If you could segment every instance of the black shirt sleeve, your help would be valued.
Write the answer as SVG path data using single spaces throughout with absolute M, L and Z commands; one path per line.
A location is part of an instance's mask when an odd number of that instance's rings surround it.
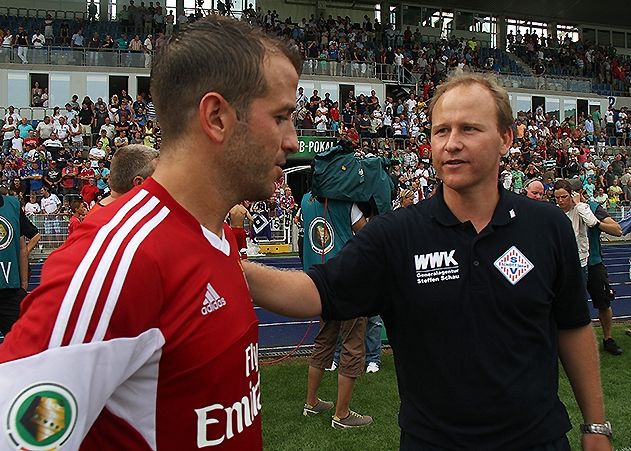
M 599 221 L 602 221 L 610 216 L 606 210 L 599 205 L 598 205 L 595 210 L 594 213 L 596 217 Z
M 341 320 L 380 314 L 390 306 L 390 297 L 387 292 L 389 273 L 391 267 L 388 263 L 386 232 L 391 225 L 385 217 L 379 216 L 371 221 L 352 239 L 348 242 L 340 253 L 326 263 L 313 266 L 307 273 L 313 280 L 320 294 L 322 305 L 322 318 L 327 319 Z
M 40 232 L 35 225 L 27 218 L 24 212 L 20 208 L 20 225 L 21 235 L 25 237 L 30 240 Z

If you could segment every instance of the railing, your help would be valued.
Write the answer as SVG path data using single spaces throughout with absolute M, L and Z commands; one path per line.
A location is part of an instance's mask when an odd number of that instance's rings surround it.
M 148 51 L 134 51 L 127 49 L 97 49 L 53 46 L 35 47 L 14 47 L 0 47 L 0 64 L 22 64 L 26 62 L 30 64 L 87 66 L 100 67 L 119 67 L 150 68 L 154 52 Z M 420 79 L 420 74 L 412 74 L 409 70 L 402 66 L 363 61 L 333 61 L 313 59 L 308 59 L 303 62 L 303 74 L 308 75 L 380 79 L 401 84 L 416 84 Z
M 33 224 L 38 228 L 41 238 L 36 246 L 30 254 L 30 259 L 36 261 L 47 257 L 52 252 L 63 244 L 67 238 L 68 234 L 68 226 L 70 215 L 44 214 L 37 214 L 27 216 Z
M 116 49 L 98 49 L 47 46 L 39 48 L 29 47 L 20 55 L 18 47 L 0 47 L 0 63 L 22 63 L 26 61 L 31 64 L 88 66 L 97 67 L 119 67 L 150 68 L 154 52 Z M 379 79 L 387 83 L 414 85 L 421 81 L 423 74 L 412 72 L 403 66 L 363 61 L 334 61 L 314 59 L 308 59 L 303 62 L 303 75 Z M 495 73 L 500 84 L 508 88 L 523 88 L 539 90 L 582 92 L 593 92 L 591 80 L 587 79 L 567 77 L 537 76 L 515 74 Z M 475 72 L 485 72 L 475 68 Z
M 44 259 L 65 242 L 68 236 L 68 226 L 71 215 L 67 214 L 54 214 L 50 215 L 44 214 L 34 214 L 28 216 L 29 220 L 38 228 L 41 237 L 38 243 L 30 254 L 31 261 L 36 261 Z M 261 213 L 267 222 L 268 234 L 260 233 L 253 239 L 257 244 L 271 243 L 281 243 L 290 244 L 295 241 L 292 231 L 293 217 L 290 211 L 278 208 L 275 208 L 265 201 L 254 203 L 252 214 L 255 216 Z M 260 208 L 260 211 L 255 211 L 256 207 Z
M 376 63 L 372 62 L 346 61 L 333 61 L 313 59 L 306 59 L 303 63 L 303 75 L 312 75 L 339 76 L 365 78 L 377 78 Z
M 519 88 L 539 90 L 582 92 L 588 93 L 592 92 L 592 83 L 591 79 L 572 77 L 551 76 L 541 75 L 542 76 L 508 73 L 502 73 L 492 72 L 499 84 L 507 88 Z M 491 73 L 491 71 L 486 71 L 475 69 L 472 72 L 485 73 Z
M 414 74 L 404 67 L 393 64 L 389 64 L 377 63 L 373 61 L 335 61 L 315 59 L 306 59 L 303 63 L 303 75 L 311 75 L 340 77 L 368 78 L 379 79 L 383 81 L 401 84 L 416 84 L 421 78 L 420 74 Z
M 0 63 L 13 63 L 18 64 L 25 63 L 34 64 L 68 66 L 122 67 L 145 68 L 150 68 L 153 54 L 152 52 L 101 48 L 97 49 L 70 47 L 47 46 L 38 48 L 31 46 L 27 47 L 0 47 Z
M 294 125 L 296 126 L 296 132 L 298 136 L 310 136 L 333 137 L 339 137 L 340 135 L 339 130 L 334 130 L 330 129 L 324 130 L 311 129 L 297 128 L 298 125 L 295 121 Z
M 40 231 L 41 239 L 30 255 L 30 261 L 40 261 L 44 259 L 52 252 L 63 244 L 67 238 L 69 215 L 47 215 L 37 214 L 28 217 Z M 291 210 L 286 210 L 270 208 L 269 204 L 263 203 L 267 206 L 260 210 L 269 224 L 269 235 L 259 234 L 253 239 L 256 244 L 282 243 L 291 244 L 293 250 L 297 250 L 297 229 L 293 221 L 293 215 Z M 631 206 L 621 206 L 616 208 L 608 209 L 608 212 L 614 220 L 619 221 L 629 214 Z M 631 235 L 626 235 L 622 237 L 614 237 L 603 233 L 602 237 L 603 241 L 626 241 L 631 239 Z M 251 211 L 254 216 L 259 215 L 258 211 Z M 257 207 L 258 202 L 252 206 Z
M 531 76 L 525 75 L 503 74 L 497 74 L 498 82 L 508 88 L 521 88 L 541 90 L 580 92 L 589 93 L 593 92 L 592 87 L 592 81 L 588 79 L 583 79 L 568 77 L 542 76 Z

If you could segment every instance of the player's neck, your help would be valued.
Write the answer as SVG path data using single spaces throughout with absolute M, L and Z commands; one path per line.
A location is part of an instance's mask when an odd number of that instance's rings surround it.
M 443 190 L 445 203 L 453 214 L 463 223 L 469 221 L 472 223 L 478 233 L 484 229 L 490 222 L 492 218 L 499 199 L 499 191 L 496 183 L 488 186 L 483 186 L 475 189 L 458 191 L 453 190 L 445 186 Z
M 200 154 L 194 155 L 186 150 L 177 148 L 161 153 L 156 169 L 152 177 L 157 182 L 166 189 L 177 202 L 197 219 L 200 224 L 220 237 L 224 220 L 234 202 L 222 195 L 220 190 L 221 180 L 220 174 L 214 174 L 214 166 L 198 160 Z

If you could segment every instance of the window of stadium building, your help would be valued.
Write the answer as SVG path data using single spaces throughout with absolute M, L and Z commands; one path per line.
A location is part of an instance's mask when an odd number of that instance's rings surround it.
M 192 14 L 200 8 L 205 10 L 209 9 L 216 8 L 219 2 L 215 1 L 193 0 L 183 0 L 186 15 Z M 109 10 L 109 16 L 114 18 L 119 16 L 120 11 L 123 9 L 123 5 L 129 5 L 129 0 L 109 0 L 108 4 Z M 171 10 L 175 15 L 177 0 L 164 0 L 160 3 L 163 7 L 163 15 L 167 15 Z M 231 3 L 235 10 L 245 10 L 251 3 L 254 9 L 257 4 L 256 0 L 247 0 L 247 5 L 245 1 L 238 1 L 232 0 Z M 86 0 L 89 5 L 90 0 Z M 227 2 L 224 0 L 223 5 Z
M 389 19 L 389 23 L 396 23 L 396 16 L 397 6 L 390 6 Z M 382 20 L 381 15 L 381 4 L 376 4 L 374 11 L 374 19 L 381 21 Z M 411 14 L 415 14 L 414 13 L 421 8 L 409 7 L 411 11 Z M 420 22 L 421 20 L 419 15 L 418 20 L 413 18 L 414 23 Z
M 511 33 L 516 36 L 534 32 L 539 36 L 548 37 L 551 24 L 543 22 L 537 22 L 514 19 L 507 19 L 507 34 Z M 559 42 L 564 42 L 566 39 L 572 41 L 579 41 L 579 31 L 574 25 L 557 25 L 556 28 L 557 38 Z M 511 45 L 508 41 L 506 45 Z
M 485 33 L 490 35 L 490 45 L 495 47 L 497 38 L 497 19 L 490 14 L 441 8 L 443 9 L 424 7 L 405 6 L 404 24 L 420 23 L 422 27 L 440 28 L 440 38 L 447 38 L 456 31 L 466 31 L 478 33 Z

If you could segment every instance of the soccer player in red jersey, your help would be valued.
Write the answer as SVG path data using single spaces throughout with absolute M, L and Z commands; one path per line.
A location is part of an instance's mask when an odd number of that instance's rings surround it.
M 291 117 L 301 64 L 298 54 L 283 43 L 232 19 L 210 16 L 184 27 L 160 52 L 151 71 L 151 92 L 161 122 L 163 145 L 154 175 L 113 203 L 89 216 L 58 251 L 52 254 L 44 266 L 41 286 L 23 301 L 21 317 L 0 347 L 0 414 L 3 426 L 0 449 L 129 450 L 184 450 L 208 447 L 225 450 L 262 450 L 257 320 L 239 260 L 237 245 L 224 220 L 231 207 L 245 199 L 262 199 L 270 197 L 288 154 L 299 148 Z

